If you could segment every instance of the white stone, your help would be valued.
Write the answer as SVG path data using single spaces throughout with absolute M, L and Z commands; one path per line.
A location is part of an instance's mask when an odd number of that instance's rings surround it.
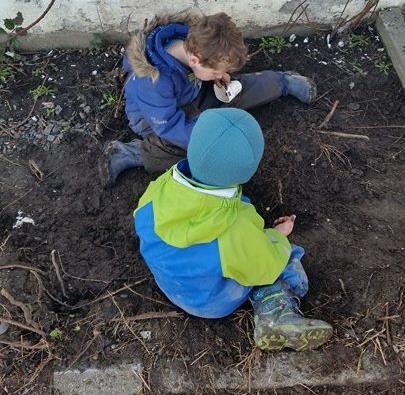
M 139 361 L 138 363 L 130 364 L 115 365 L 104 369 L 98 368 L 89 368 L 83 371 L 75 370 L 60 371 L 54 373 L 54 388 L 58 394 L 63 395 L 133 395 L 142 394 L 142 382 L 140 378 L 142 373 L 142 366 Z

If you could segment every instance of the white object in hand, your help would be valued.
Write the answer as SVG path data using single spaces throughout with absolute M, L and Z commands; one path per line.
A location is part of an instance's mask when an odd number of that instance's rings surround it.
M 227 103 L 231 102 L 241 91 L 242 89 L 242 85 L 239 81 L 233 80 L 226 86 L 221 85 L 221 86 L 214 84 L 214 91 L 217 98 L 221 101 Z

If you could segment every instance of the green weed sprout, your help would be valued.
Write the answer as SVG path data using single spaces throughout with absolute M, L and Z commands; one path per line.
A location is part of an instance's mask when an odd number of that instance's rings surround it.
M 31 90 L 31 92 L 35 100 L 43 96 L 50 96 L 54 94 L 55 92 L 55 90 L 49 87 L 44 85 L 44 83 L 42 83 L 42 84 L 35 88 L 36 89 Z
M 261 40 L 259 47 L 261 49 L 265 52 L 275 54 L 279 54 L 283 52 L 286 48 L 290 48 L 292 44 L 288 42 L 284 37 L 279 36 L 275 36 L 273 37 L 263 37 Z
M 107 108 L 114 108 L 118 102 L 118 95 L 115 93 L 103 93 L 102 98 L 102 104 L 100 108 L 102 109 Z
M 359 34 L 350 34 L 349 36 L 349 40 L 348 47 L 351 49 L 358 47 L 360 47 L 367 46 L 369 43 L 369 38 L 363 35 Z
M 6 84 L 14 75 L 14 74 L 11 68 L 7 66 L 0 66 L 0 84 Z
M 388 75 L 391 67 L 391 65 L 389 62 L 381 61 L 376 61 L 375 64 L 375 66 L 379 72 L 384 74 L 387 75 Z
M 59 341 L 62 340 L 63 335 L 62 331 L 58 328 L 54 328 L 49 334 L 50 338 L 55 341 Z

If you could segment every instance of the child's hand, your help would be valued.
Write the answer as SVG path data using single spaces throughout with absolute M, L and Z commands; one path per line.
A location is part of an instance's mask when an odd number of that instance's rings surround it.
M 287 216 L 281 217 L 275 220 L 273 224 L 274 229 L 278 230 L 281 233 L 286 236 L 290 235 L 293 229 L 296 216 L 294 215 L 290 215 L 292 216 Z
M 221 77 L 215 80 L 215 83 L 219 86 L 225 86 L 225 87 L 230 83 L 231 79 L 230 75 L 227 73 L 223 73 Z

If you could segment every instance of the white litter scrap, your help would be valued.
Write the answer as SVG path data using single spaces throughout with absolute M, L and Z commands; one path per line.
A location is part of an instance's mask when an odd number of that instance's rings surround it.
M 329 33 L 326 37 L 326 42 L 329 49 L 332 47 L 330 43 L 330 40 L 331 36 Z
M 307 37 L 303 40 L 303 44 L 304 42 L 305 44 L 309 42 L 309 38 Z
M 289 42 L 291 43 L 295 41 L 296 37 L 296 35 L 295 34 L 291 34 L 289 38 Z
M 18 211 L 18 214 L 16 218 L 16 223 L 13 225 L 13 229 L 18 228 L 19 228 L 24 224 L 28 224 L 35 225 L 35 223 L 33 219 L 32 218 L 23 216 L 23 212 L 22 211 Z
M 349 87 L 351 89 L 353 89 L 355 85 L 355 83 L 354 82 L 350 82 Z
M 318 63 L 323 65 L 327 65 L 328 63 L 324 61 L 319 61 Z
M 342 40 L 340 40 L 337 45 L 338 45 L 339 48 L 343 48 L 345 45 L 344 41 Z
M 145 340 L 150 340 L 151 338 L 151 331 L 140 331 L 140 333 L 141 337 Z

